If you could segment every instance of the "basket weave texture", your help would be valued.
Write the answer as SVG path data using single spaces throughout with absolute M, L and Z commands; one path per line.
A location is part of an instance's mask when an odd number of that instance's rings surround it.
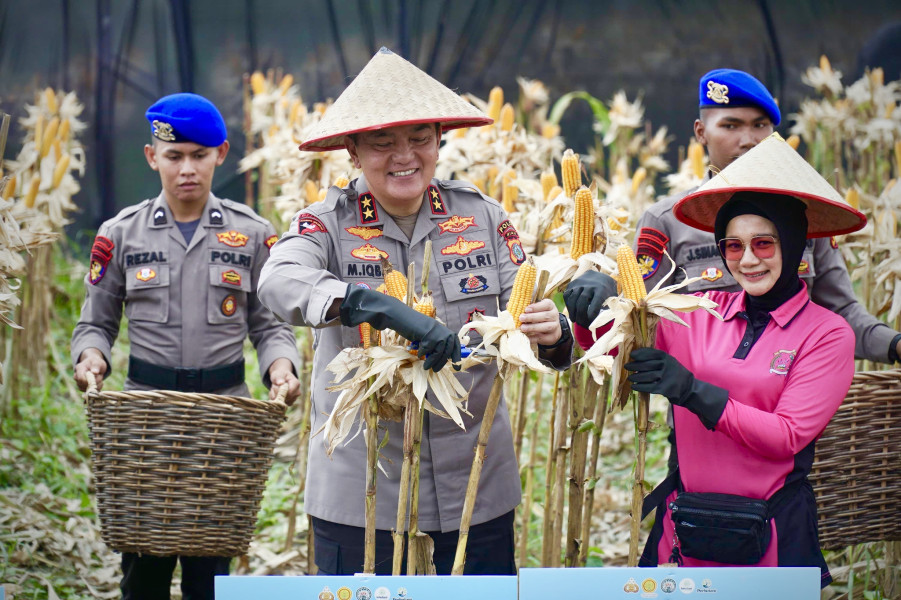
M 265 402 L 242 397 L 168 391 L 92 392 L 86 394 L 92 453 L 92 462 L 102 539 L 114 551 L 155 555 L 212 556 L 236 556 L 245 554 L 254 531 L 257 514 L 273 456 L 273 448 L 286 408 L 282 402 Z
M 883 371 L 858 372 L 843 403 L 816 444 L 816 456 L 810 477 L 817 500 L 819 519 L 818 525 L 820 546 L 828 550 L 841 549 L 849 545 L 884 540 L 901 540 L 901 531 L 896 524 L 901 507 L 901 369 Z

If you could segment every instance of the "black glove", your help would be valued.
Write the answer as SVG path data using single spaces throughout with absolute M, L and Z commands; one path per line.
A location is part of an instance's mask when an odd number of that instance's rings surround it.
M 616 281 L 611 277 L 603 273 L 592 271 L 588 271 L 568 284 L 563 296 L 571 320 L 584 328 L 588 328 L 597 317 L 607 299 L 617 295 L 617 288 Z
M 460 363 L 461 353 L 459 338 L 455 333 L 434 319 L 418 312 L 393 297 L 353 284 L 349 284 L 343 301 L 340 307 L 340 320 L 343 326 L 353 327 L 365 322 L 380 330 L 387 328 L 393 329 L 408 340 L 419 342 L 418 357 L 425 357 L 423 368 L 438 372 L 449 359 L 454 363 Z
M 660 394 L 668 398 L 672 404 L 684 407 L 697 415 L 707 429 L 713 430 L 725 409 L 728 398 L 728 391 L 695 378 L 691 371 L 683 366 L 671 355 L 661 350 L 653 348 L 639 348 L 632 351 L 629 362 L 623 366 L 632 373 L 628 377 L 634 391 Z

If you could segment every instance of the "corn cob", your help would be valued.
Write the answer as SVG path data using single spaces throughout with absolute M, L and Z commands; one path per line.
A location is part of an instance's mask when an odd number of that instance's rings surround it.
M 554 124 L 550 123 L 544 123 L 541 127 L 541 134 L 543 138 L 548 139 L 552 139 L 560 134 L 560 129 L 559 125 Z
M 514 201 L 518 196 L 519 191 L 517 186 L 513 182 L 516 174 L 514 170 L 510 170 L 503 176 L 502 197 L 502 204 L 505 211 L 509 214 L 515 211 Z
M 489 99 L 487 111 L 488 116 L 496 122 L 499 120 L 502 107 L 504 103 L 504 96 L 503 89 L 499 86 L 494 86 L 489 93 Z
M 800 144 L 800 138 L 798 135 L 794 134 L 786 138 L 786 142 L 792 149 L 797 150 Z
M 383 294 L 387 294 L 387 287 L 385 283 L 384 283 L 377 285 L 376 291 Z
M 375 331 L 375 340 L 373 340 L 373 334 L 371 325 L 366 321 L 358 326 L 361 344 L 364 349 L 368 349 L 372 346 L 372 342 L 375 341 L 376 345 L 380 345 L 380 331 Z
M 407 290 L 407 280 L 403 273 L 396 270 L 387 259 L 382 258 L 381 262 L 387 294 L 403 302 L 406 302 Z
M 318 113 L 320 116 L 324 114 L 328 107 L 328 104 L 324 102 L 316 102 L 318 103 L 314 103 L 314 111 Z
M 15 194 L 17 181 L 17 177 L 14 175 L 9 178 L 3 191 L 2 198 L 7 201 L 10 198 Z
M 507 303 L 506 309 L 513 317 L 517 329 L 521 324 L 520 317 L 529 304 L 530 306 L 537 275 L 537 270 L 531 257 L 530 257 L 522 264 L 518 268 L 510 298 Z
M 43 138 L 41 142 L 41 157 L 43 158 L 47 156 L 52 145 L 52 143 L 56 138 L 60 123 L 60 119 L 57 117 L 53 117 L 48 124 L 46 130 L 44 131 Z
M 281 96 L 285 95 L 293 83 L 294 79 L 292 74 L 286 74 L 282 79 L 279 86 L 279 92 Z
M 28 208 L 33 208 L 34 206 L 36 197 L 40 186 L 41 180 L 40 175 L 34 175 L 31 180 L 29 188 L 27 193 L 24 199 L 25 206 Z
M 416 311 L 432 318 L 436 318 L 437 313 L 433 298 L 431 291 L 428 291 L 423 298 L 415 303 L 413 307 Z
M 265 77 L 261 71 L 255 71 L 250 78 L 250 82 L 252 90 L 254 95 L 259 95 L 265 92 Z
M 71 125 L 69 119 L 65 119 L 61 121 L 58 134 L 59 139 L 62 143 L 66 143 L 68 141 L 70 132 Z
M 699 179 L 704 177 L 704 150 L 702 145 L 694 140 L 689 144 L 688 151 L 688 156 L 690 163 L 691 172 Z
M 563 189 L 560 185 L 555 185 L 549 190 L 546 200 L 548 202 L 550 202 L 557 198 L 559 195 L 563 193 Z
M 504 104 L 500 112 L 500 127 L 502 131 L 512 131 L 515 118 L 515 114 L 513 106 L 509 102 Z
M 486 179 L 483 177 L 473 177 L 468 180 L 475 185 L 482 193 L 487 195 Z
M 498 166 L 491 166 L 488 171 L 487 180 L 487 194 L 493 198 L 497 198 L 497 194 L 495 193 L 497 185 L 497 178 L 499 171 Z
M 39 114 L 36 119 L 34 130 L 34 136 L 35 150 L 39 152 L 41 148 L 43 140 L 44 124 L 44 118 L 42 114 Z
M 894 156 L 896 165 L 896 171 L 897 175 L 901 176 L 901 140 L 897 140 L 894 145 Z
M 634 196 L 636 195 L 641 185 L 647 177 L 647 169 L 644 167 L 639 167 L 633 175 L 631 183 L 631 195 Z
M 831 72 L 831 65 L 829 60 L 825 54 L 822 54 L 819 60 L 819 66 L 822 71 L 827 72 Z
M 575 205 L 570 255 L 574 260 L 587 253 L 594 252 L 594 212 L 593 195 L 589 188 L 582 185 L 575 194 L 574 203 Z
M 55 166 L 52 178 L 51 190 L 57 188 L 60 184 L 69 167 L 70 157 L 68 154 L 64 154 Z
M 573 153 L 571 149 L 567 149 L 564 154 L 561 160 L 561 173 L 564 193 L 571 199 L 581 184 L 581 172 L 579 158 L 578 154 Z
M 562 217 L 563 207 L 559 206 L 554 209 L 554 210 L 550 226 L 545 231 L 545 239 L 547 240 L 551 237 L 550 233 L 563 226 L 563 221 Z M 546 200 L 549 202 L 558 197 L 564 191 L 559 185 L 555 185 L 548 194 Z
M 542 172 L 540 176 L 540 182 L 542 187 L 543 197 L 546 202 L 550 200 L 549 194 L 554 187 L 558 185 L 558 181 L 554 172 L 551 168 Z
M 858 211 L 860 201 L 859 192 L 856 187 L 852 187 L 847 190 L 845 197 L 846 202 L 853 208 Z
M 884 71 L 881 67 L 877 67 L 869 72 L 869 76 L 872 88 L 880 88 L 884 86 Z
M 58 137 L 52 141 L 52 145 L 54 156 L 54 161 L 58 163 L 62 156 L 62 149 L 60 141 Z
M 626 244 L 622 244 L 617 250 L 617 263 L 619 274 L 619 278 L 623 289 L 623 293 L 625 297 L 639 303 L 647 297 L 647 293 L 643 278 L 641 273 L 634 253 L 631 247 Z
M 304 187 L 307 201 L 310 204 L 317 202 L 319 198 L 319 187 L 311 180 L 307 180 Z
M 55 91 L 50 87 L 45 88 L 45 96 L 47 103 L 48 109 L 51 114 L 57 113 L 59 106 L 57 100 Z
M 333 185 L 339 188 L 345 188 L 349 184 L 349 180 L 348 176 L 344 173 L 336 178 Z
M 457 128 L 452 131 L 451 136 L 452 139 L 457 139 L 465 137 L 465 135 L 468 130 L 468 128 Z

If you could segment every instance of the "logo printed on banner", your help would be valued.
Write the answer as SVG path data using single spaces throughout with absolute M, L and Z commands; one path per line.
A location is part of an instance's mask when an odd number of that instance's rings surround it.
M 454 244 L 445 247 L 440 250 L 442 255 L 449 255 L 453 254 L 462 255 L 468 255 L 474 250 L 485 247 L 485 242 L 477 240 L 467 240 L 462 237 L 464 236 L 459 236 Z
M 640 589 L 637 583 L 634 578 L 629 578 L 629 579 L 623 588 L 624 592 L 629 593 L 639 593 Z
M 328 586 L 325 586 L 318 596 L 318 600 L 334 600 L 334 595 L 331 591 Z
M 647 594 L 653 593 L 656 589 L 657 585 L 654 579 L 647 578 L 643 581 L 641 585 L 643 591 Z
M 343 586 L 338 589 L 336 593 L 338 600 L 351 600 L 353 593 L 349 587 Z
M 460 280 L 461 292 L 467 294 L 477 293 L 485 290 L 489 287 L 486 278 L 481 275 L 474 275 L 470 274 L 469 276 Z
M 374 595 L 375 600 L 390 600 L 391 595 L 390 591 L 387 587 L 381 586 L 383 587 L 376 588 Z
M 90 283 L 93 285 L 97 284 L 103 277 L 107 267 L 112 257 L 112 251 L 116 245 L 109 239 L 102 236 L 96 236 L 91 251 L 90 274 Z
M 298 233 L 302 235 L 320 232 L 324 233 L 328 232 L 321 220 L 317 217 L 308 213 L 303 213 L 297 216 L 298 222 Z
M 356 590 L 355 596 L 357 600 L 372 600 L 372 594 L 371 590 L 367 587 L 361 587 Z
M 366 224 L 376 222 L 379 220 L 376 206 L 373 195 L 369 192 L 359 195 L 358 204 L 358 209 L 361 224 Z
M 240 286 L 242 279 L 241 275 L 235 270 L 229 270 L 221 273 L 221 279 L 223 283 Z
M 689 578 L 683 578 L 679 584 L 679 588 L 682 593 L 686 594 L 690 594 L 694 592 L 696 587 L 694 581 Z
M 345 230 L 352 235 L 359 237 L 365 241 L 378 237 L 382 237 L 383 233 L 382 229 L 375 227 L 361 227 L 355 226 L 353 227 L 345 228 Z
M 778 375 L 787 375 L 791 365 L 796 355 L 796 350 L 778 350 L 774 355 L 770 367 L 769 372 Z
M 703 271 L 701 275 L 701 278 L 707 281 L 713 282 L 718 280 L 723 277 L 723 272 L 719 268 L 713 267 L 709 267 Z
M 264 242 L 268 249 L 272 249 L 270 248 L 277 242 L 279 238 L 278 235 L 274 234 L 270 236 Z
M 140 268 L 136 273 L 136 278 L 141 281 L 146 282 L 156 278 L 157 274 L 156 271 L 148 267 Z
M 697 589 L 697 593 L 716 593 L 717 590 L 713 586 L 711 579 L 706 579 L 706 578 L 702 580 L 701 587 Z
M 362 246 L 351 251 L 351 255 L 362 260 L 377 262 L 382 258 L 389 258 L 389 254 L 369 243 L 367 243 Z
M 227 295 L 223 300 L 220 306 L 221 313 L 226 316 L 232 316 L 236 311 L 237 305 L 235 296 L 231 295 Z
M 446 215 L 447 212 L 437 187 L 430 185 L 427 190 L 429 197 L 431 211 L 433 215 Z
M 672 593 L 676 590 L 677 584 L 674 578 L 668 577 L 663 579 L 660 583 L 660 587 L 661 591 L 668 594 Z
M 461 217 L 457 215 L 454 215 L 446 221 L 438 222 L 437 225 L 442 233 L 461 233 L 470 227 L 476 226 L 475 220 L 475 216 Z
M 218 233 L 216 235 L 219 242 L 231 247 L 237 248 L 238 247 L 242 247 L 246 245 L 249 238 L 248 236 L 235 230 L 230 230 L 230 231 Z

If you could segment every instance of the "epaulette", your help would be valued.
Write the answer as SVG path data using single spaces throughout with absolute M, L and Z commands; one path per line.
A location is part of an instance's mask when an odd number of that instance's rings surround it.
M 146 199 L 136 204 L 128 206 L 123 209 L 113 217 L 104 222 L 104 225 L 110 227 L 135 215 L 142 210 L 150 206 L 155 199 Z
M 498 201 L 482 192 L 475 184 L 464 180 L 446 180 L 436 179 L 439 186 L 445 189 L 457 191 L 466 192 L 480 196 L 484 200 L 491 204 L 501 207 L 501 205 Z
M 246 216 L 261 224 L 267 225 L 271 224 L 268 220 L 260 215 L 250 207 L 244 204 L 228 199 L 220 199 L 220 202 L 223 207 Z

